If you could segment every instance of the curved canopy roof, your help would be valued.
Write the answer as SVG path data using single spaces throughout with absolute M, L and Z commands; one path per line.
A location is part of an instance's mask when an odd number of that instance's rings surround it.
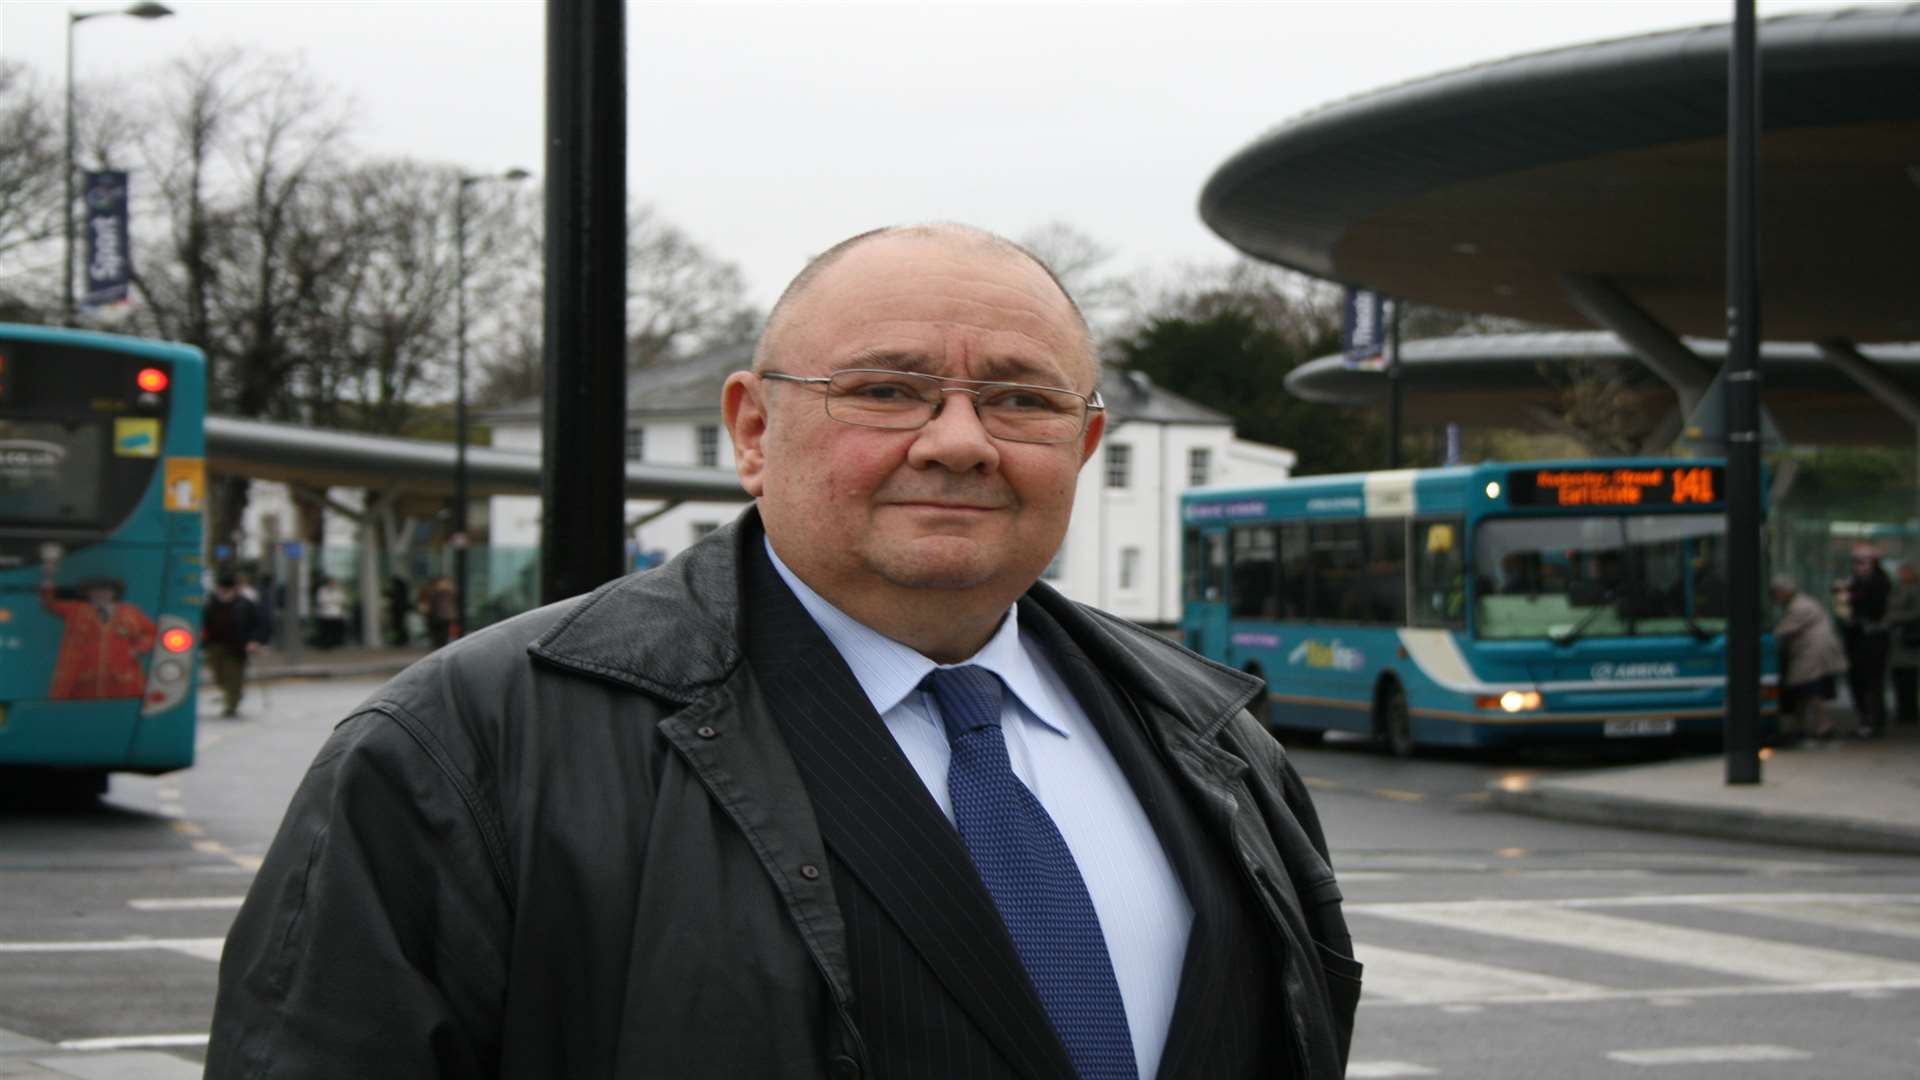
M 1584 331 L 1460 336 L 1409 341 L 1401 345 L 1403 404 L 1409 423 L 1422 424 L 1493 422 L 1504 427 L 1553 428 L 1571 377 L 1604 373 L 1609 364 L 1633 407 L 1654 418 L 1673 409 L 1673 391 L 1644 369 L 1628 346 L 1610 332 Z M 1769 343 L 1763 348 L 1762 400 L 1789 442 L 1824 445 L 1883 444 L 1911 439 L 1913 426 L 1864 390 L 1807 344 Z M 1306 400 L 1346 405 L 1368 405 L 1385 401 L 1390 385 L 1381 370 L 1352 368 L 1336 353 L 1300 365 L 1286 377 L 1287 390 Z M 1920 399 L 1920 345 L 1881 345 L 1861 350 L 1893 384 Z M 1716 365 L 1725 357 L 1725 341 L 1687 338 L 1685 344 Z
M 1559 286 L 1561 273 L 1606 277 L 1677 334 L 1723 335 L 1728 26 L 1718 25 L 1569 47 L 1425 78 L 1329 105 L 1271 130 L 1220 167 L 1203 189 L 1200 215 L 1217 233 L 1253 257 L 1423 302 L 1559 325 L 1588 325 Z M 1920 340 L 1920 336 L 1920 3 L 1776 17 L 1760 23 L 1758 36 L 1763 76 L 1760 205 L 1763 330 L 1769 338 L 1877 341 Z

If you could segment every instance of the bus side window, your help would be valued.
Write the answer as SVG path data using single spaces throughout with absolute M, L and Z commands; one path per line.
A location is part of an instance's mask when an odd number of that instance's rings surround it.
M 1465 625 L 1463 538 L 1463 522 L 1454 520 L 1416 522 L 1414 529 L 1414 590 L 1415 608 L 1411 615 L 1411 624 L 1416 626 L 1458 628 Z
M 1367 586 L 1370 621 L 1388 625 L 1404 625 L 1406 621 L 1406 521 L 1402 518 L 1373 520 L 1368 523 Z
M 1277 547 L 1277 529 L 1269 525 L 1235 526 L 1232 531 L 1232 596 L 1230 612 L 1233 617 L 1270 619 L 1278 616 Z
M 1315 621 L 1364 622 L 1367 614 L 1363 525 L 1357 521 L 1347 522 L 1315 522 L 1309 528 L 1313 582 L 1311 616 Z
M 1215 603 L 1222 599 L 1225 576 L 1227 535 L 1223 530 L 1204 531 L 1190 528 L 1186 532 L 1184 548 L 1185 570 L 1185 600 L 1194 603 Z
M 1282 618 L 1300 620 L 1308 617 L 1311 585 L 1308 534 L 1305 523 L 1292 523 L 1279 526 L 1279 593 L 1280 613 Z

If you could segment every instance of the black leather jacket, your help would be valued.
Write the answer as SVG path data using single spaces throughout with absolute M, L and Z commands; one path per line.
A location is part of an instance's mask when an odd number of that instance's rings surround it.
M 226 943 L 207 1065 L 207 1077 L 857 1077 L 869 1074 L 847 1011 L 850 978 L 844 924 L 830 887 L 803 871 L 828 863 L 811 804 L 739 644 L 738 562 L 743 542 L 760 542 L 753 511 L 669 563 L 482 631 L 412 666 L 339 724 L 299 789 Z M 1135 702 L 1213 824 L 1224 832 L 1286 947 L 1284 982 L 1306 1076 L 1342 1075 L 1360 986 L 1333 873 L 1307 792 L 1280 748 L 1244 709 L 1258 683 L 1037 585 L 1021 603 L 1041 605 Z

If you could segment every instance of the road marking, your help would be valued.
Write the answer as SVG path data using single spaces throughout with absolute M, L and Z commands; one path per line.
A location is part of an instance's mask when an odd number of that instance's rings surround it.
M 151 898 L 129 900 L 128 905 L 135 910 L 147 912 L 186 910 L 223 910 L 238 909 L 244 900 L 243 896 Z
M 1426 797 L 1424 793 L 1400 789 L 1382 788 L 1384 789 L 1372 789 L 1371 794 L 1393 801 L 1404 802 L 1414 802 L 1423 801 Z
M 1349 1062 L 1345 1075 L 1350 1080 L 1391 1080 L 1395 1078 L 1438 1076 L 1435 1070 L 1411 1063 L 1392 1061 Z
M 1871 896 L 1857 898 L 1848 896 L 1752 896 L 1729 900 L 1713 906 L 1758 915 L 1825 927 L 1868 932 L 1920 940 L 1920 898 Z
M 197 824 L 182 820 L 177 820 L 170 823 L 170 829 L 178 835 L 196 837 L 204 835 L 204 830 Z
M 1792 995 L 1851 994 L 1866 990 L 1920 990 L 1920 980 L 1862 983 L 1852 982 L 1788 984 L 1762 983 L 1686 987 L 1686 999 L 1721 999 L 1751 997 L 1772 997 Z M 1675 997 L 1671 989 L 1599 990 L 1589 993 L 1544 998 L 1521 995 L 1486 999 L 1482 1004 L 1493 1005 L 1566 1004 L 1670 1000 Z M 1361 1007 L 1394 1008 L 1425 1007 L 1426 1003 L 1391 1001 L 1363 997 Z
M 1806 1060 L 1812 1057 L 1811 1053 L 1788 1047 L 1766 1044 L 1672 1047 L 1610 1052 L 1605 1056 L 1616 1062 L 1640 1066 L 1656 1066 L 1684 1064 L 1777 1062 Z
M 1365 967 L 1362 996 L 1377 997 L 1391 1002 L 1426 1004 L 1474 1002 L 1496 999 L 1544 1000 L 1603 992 L 1608 988 L 1557 977 L 1409 951 L 1355 943 L 1355 956 Z
M 207 1033 L 195 1034 L 145 1035 L 64 1040 L 57 1044 L 61 1049 L 83 1051 L 207 1046 L 210 1037 Z
M 1831 949 L 1787 944 L 1751 937 L 1614 916 L 1577 908 L 1559 901 L 1486 901 L 1357 904 L 1347 910 L 1418 924 L 1694 968 L 1784 984 L 1850 982 L 1873 988 L 1876 984 L 1920 981 L 1920 965 Z
M 5 942 L 0 942 L 0 954 L 29 953 L 70 953 L 121 952 L 160 949 L 178 952 L 201 959 L 218 962 L 224 942 L 224 938 L 192 938 L 170 939 L 133 938 L 120 940 L 98 941 Z

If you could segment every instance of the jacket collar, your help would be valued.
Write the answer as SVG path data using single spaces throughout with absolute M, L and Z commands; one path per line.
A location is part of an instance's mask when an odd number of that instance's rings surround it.
M 561 621 L 527 647 L 541 661 L 685 704 L 698 699 L 726 680 L 744 659 L 740 642 L 741 574 L 746 544 L 760 544 L 763 530 L 757 508 L 750 509 L 660 567 L 614 580 L 577 601 Z M 1164 638 L 1115 617 L 1076 604 L 1043 583 L 1036 583 L 1019 603 L 1036 605 L 1061 626 L 1096 666 L 1160 708 L 1148 712 L 1170 716 L 1196 736 L 1211 736 L 1254 697 L 1262 684 L 1254 677 L 1185 652 Z

